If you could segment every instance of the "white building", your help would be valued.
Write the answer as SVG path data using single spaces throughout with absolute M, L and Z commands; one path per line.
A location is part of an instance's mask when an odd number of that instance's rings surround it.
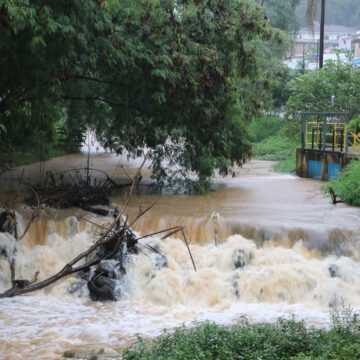
M 314 23 L 314 27 L 313 31 L 308 27 L 303 28 L 298 32 L 296 36 L 294 45 L 293 54 L 308 52 L 309 49 L 318 47 L 320 36 L 320 23 Z M 340 39 L 348 37 L 355 34 L 355 30 L 341 25 L 325 25 L 324 32 L 324 48 L 335 49 L 339 47 L 339 43 Z

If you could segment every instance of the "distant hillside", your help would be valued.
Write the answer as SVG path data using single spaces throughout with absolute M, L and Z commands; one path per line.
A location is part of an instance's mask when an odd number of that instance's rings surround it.
M 353 27 L 360 31 L 360 0 L 326 0 L 326 14 L 325 20 L 326 24 L 335 25 L 343 25 L 349 27 Z M 296 11 L 298 19 L 302 26 L 306 25 L 306 8 L 307 0 L 302 0 L 302 3 L 298 7 Z M 318 12 L 316 20 L 320 22 L 320 0 L 318 0 L 319 4 L 318 8 Z

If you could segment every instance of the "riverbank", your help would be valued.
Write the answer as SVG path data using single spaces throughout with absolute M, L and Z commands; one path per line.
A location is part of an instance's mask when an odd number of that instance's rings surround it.
M 170 331 L 164 330 L 163 334 L 151 340 L 139 337 L 136 343 L 131 347 L 124 350 L 122 354 L 109 353 L 104 349 L 81 354 L 71 350 L 64 352 L 63 359 L 72 358 L 78 358 L 96 360 L 108 359 L 137 360 L 202 360 L 223 360 L 240 359 L 253 360 L 264 359 L 268 360 L 275 359 L 311 360 L 320 359 L 334 359 L 351 360 L 360 358 L 360 322 L 357 314 L 345 306 L 332 312 L 330 327 L 326 329 L 309 326 L 303 321 L 298 321 L 293 318 L 280 318 L 274 323 L 264 323 L 250 324 L 246 318 L 241 318 L 237 324 L 230 326 L 225 326 L 210 322 L 195 324 L 191 327 L 183 326 Z

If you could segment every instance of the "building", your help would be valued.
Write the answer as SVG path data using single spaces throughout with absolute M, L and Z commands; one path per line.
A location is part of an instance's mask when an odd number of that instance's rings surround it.
M 345 37 L 340 39 L 339 42 L 339 49 L 341 49 L 351 51 L 354 56 L 353 63 L 356 68 L 360 68 L 360 31 L 359 31 L 354 35 Z
M 313 32 L 309 27 L 305 27 L 299 30 L 295 38 L 293 50 L 292 54 L 302 53 L 306 53 L 311 49 L 316 49 L 319 43 L 320 35 L 320 23 L 314 23 L 314 27 Z M 346 38 L 356 33 L 355 29 L 354 29 L 340 25 L 325 25 L 324 34 L 324 48 L 334 49 L 339 48 L 339 41 L 344 38 Z

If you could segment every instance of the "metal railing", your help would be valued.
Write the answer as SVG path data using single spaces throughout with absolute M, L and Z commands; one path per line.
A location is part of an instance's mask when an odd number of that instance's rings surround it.
M 310 149 L 326 151 L 348 152 L 360 154 L 360 133 L 355 133 L 348 129 L 348 126 L 350 119 L 349 113 L 345 113 L 307 112 L 302 113 L 303 119 L 302 142 L 302 147 Z
M 324 126 L 319 122 L 306 122 L 305 133 L 305 148 L 308 148 L 322 150 L 328 149 L 334 151 L 344 151 L 345 143 L 346 145 L 347 128 L 346 124 L 342 123 L 332 122 L 328 122 L 326 128 L 326 132 L 324 135 Z
M 349 135 L 349 151 L 357 153 L 360 153 L 360 133 L 357 134 L 353 132 L 350 132 Z

